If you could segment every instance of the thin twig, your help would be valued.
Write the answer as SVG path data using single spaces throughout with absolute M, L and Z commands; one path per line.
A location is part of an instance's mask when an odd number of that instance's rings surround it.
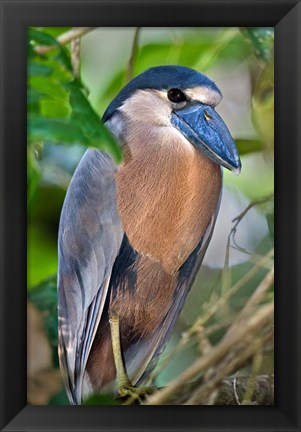
M 260 283 L 252 295 L 249 299 L 241 313 L 242 314 L 246 314 L 248 309 L 255 306 L 256 305 L 260 302 L 267 291 L 272 285 L 274 281 L 274 266 Z
M 209 307 L 207 312 L 197 320 L 190 330 L 190 332 L 194 332 L 194 327 L 197 326 L 202 325 L 210 319 L 231 297 L 235 293 L 253 278 L 257 273 L 261 269 L 274 253 L 272 248 L 262 259 L 258 264 L 253 267 L 238 281 L 221 297 L 210 307 Z
M 246 390 L 243 399 L 243 403 L 246 404 L 251 404 L 255 390 L 256 386 L 256 377 L 259 372 L 260 368 L 262 364 L 263 356 L 262 344 L 260 349 L 257 351 L 253 357 L 252 371 L 252 375 L 250 376 L 248 381 Z
M 74 77 L 79 78 L 80 78 L 80 52 L 81 44 L 80 46 L 81 39 L 82 38 L 78 37 L 71 40 L 71 60 L 73 72 Z
M 147 381 L 148 384 L 152 383 L 156 380 L 159 375 L 170 363 L 172 359 L 174 359 L 177 354 L 194 346 L 199 342 L 201 337 L 207 338 L 218 331 L 230 326 L 233 321 L 233 317 L 229 316 L 226 320 L 211 325 L 206 328 L 205 327 L 201 328 L 199 333 L 196 332 L 188 337 L 184 332 L 182 337 L 177 344 L 171 350 L 166 357 L 164 357 L 162 361 L 161 359 L 159 364 L 150 375 Z
M 272 268 L 260 283 L 241 311 L 233 324 L 228 331 L 228 335 L 237 330 L 237 327 L 241 326 L 241 322 L 248 316 L 253 312 L 255 306 L 258 305 L 267 291 L 272 285 L 274 281 L 274 268 Z
M 237 391 L 237 373 L 236 373 L 233 380 L 233 392 L 234 390 L 235 399 L 237 403 L 237 405 L 241 405 L 241 403 L 238 396 Z
M 254 206 L 266 203 L 268 201 L 272 200 L 274 196 L 273 194 L 270 195 L 261 199 L 252 201 L 243 211 L 243 212 L 231 221 L 235 223 L 233 227 L 230 232 L 228 239 L 230 240 L 231 236 L 234 244 L 237 249 L 242 252 L 249 255 L 252 255 L 252 253 L 239 245 L 236 241 L 236 238 L 235 238 L 238 225 L 245 216 Z
M 79 38 L 95 29 L 97 27 L 76 27 L 71 30 L 61 34 L 56 40 L 61 44 L 64 45 L 71 42 L 73 40 Z M 37 46 L 35 47 L 35 51 L 39 54 L 44 54 L 55 49 L 57 47 L 54 45 L 45 46 L 40 45 L 42 46 Z
M 126 76 L 126 81 L 128 82 L 133 78 L 135 61 L 136 59 L 138 48 L 138 41 L 140 30 L 140 29 L 138 26 L 135 30 L 134 36 L 131 53 L 130 58 L 128 64 Z

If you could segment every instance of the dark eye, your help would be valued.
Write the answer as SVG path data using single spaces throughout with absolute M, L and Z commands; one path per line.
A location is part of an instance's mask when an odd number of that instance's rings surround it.
M 171 102 L 178 103 L 186 101 L 186 99 L 185 95 L 180 89 L 174 88 L 172 89 L 170 89 L 167 94 L 168 98 Z

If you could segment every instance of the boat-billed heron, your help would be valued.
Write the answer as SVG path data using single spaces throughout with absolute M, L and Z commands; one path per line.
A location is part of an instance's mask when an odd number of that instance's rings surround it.
M 103 122 L 116 138 L 122 149 L 123 161 L 118 167 L 109 155 L 96 149 L 88 149 L 77 167 L 67 192 L 61 215 L 59 231 L 58 304 L 59 326 L 59 359 L 68 396 L 72 404 L 79 404 L 90 394 L 111 391 L 123 396 L 140 387 L 154 367 L 167 342 L 203 259 L 213 231 L 219 207 L 222 184 L 221 166 L 238 173 L 241 167 L 238 151 L 227 127 L 215 109 L 222 96 L 217 86 L 206 76 L 190 68 L 177 66 L 160 66 L 148 69 L 128 83 L 109 105 L 103 116 Z

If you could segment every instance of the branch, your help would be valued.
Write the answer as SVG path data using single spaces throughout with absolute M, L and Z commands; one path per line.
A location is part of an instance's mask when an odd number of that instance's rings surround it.
M 230 288 L 228 290 L 224 295 L 217 300 L 215 302 L 212 306 L 208 307 L 208 309 L 205 314 L 201 316 L 187 333 L 187 337 L 193 334 L 195 328 L 202 326 L 206 322 L 221 308 L 222 308 L 231 297 L 254 277 L 266 264 L 270 262 L 270 258 L 274 255 L 274 251 L 272 248 L 268 253 L 259 260 L 257 264 L 253 267 L 239 280 Z
M 263 345 L 272 338 L 274 334 L 272 329 L 269 328 L 264 338 L 250 339 L 252 338 L 247 337 L 246 341 L 239 343 L 231 349 L 231 351 L 217 364 L 213 367 L 205 374 L 203 384 L 197 387 L 193 392 L 189 394 L 185 402 L 185 405 L 210 405 L 215 404 L 216 397 L 221 384 L 225 377 L 230 376 L 241 367 L 245 364 L 248 359 L 258 357 L 262 358 L 261 354 Z M 255 375 L 250 377 L 247 389 L 244 396 L 240 398 L 241 401 L 245 401 L 251 402 L 254 391 L 254 380 L 256 380 Z M 239 400 L 237 397 L 237 404 L 240 404 Z
M 269 288 L 271 287 L 274 282 L 274 268 L 272 268 L 260 283 L 239 314 L 232 326 L 229 328 L 228 333 L 229 334 L 236 331 L 237 327 L 242 325 L 242 321 L 247 317 L 251 315 L 254 311 L 254 307 L 258 305 L 266 293 Z
M 239 376 L 224 380 L 219 390 L 215 401 L 215 405 L 245 405 L 244 396 L 251 380 L 255 378 L 253 397 L 250 404 L 255 405 L 274 405 L 274 375 L 261 375 L 256 377 L 249 377 Z
M 236 249 L 240 251 L 249 255 L 253 255 L 250 252 L 238 245 L 235 238 L 237 229 L 238 226 L 241 221 L 252 208 L 258 205 L 263 204 L 273 199 L 274 195 L 275 194 L 271 194 L 271 195 L 265 197 L 261 199 L 252 201 L 243 211 L 243 212 L 231 221 L 235 223 L 234 224 L 233 228 L 232 228 L 228 238 L 229 242 L 232 235 L 233 244 L 235 245 Z
M 236 376 L 229 378 L 223 380 L 220 385 L 215 395 L 214 405 L 274 405 L 274 374 L 270 375 L 248 376 Z M 197 387 L 203 384 L 203 377 L 191 383 L 186 384 L 183 388 L 180 396 L 172 400 L 172 404 L 179 405 L 185 403 L 191 395 L 192 391 L 197 389 Z M 246 400 L 245 396 L 251 383 L 254 388 L 251 400 Z
M 214 302 L 214 304 L 209 304 L 204 312 L 185 333 L 183 333 L 181 338 L 177 345 L 173 348 L 166 358 L 161 363 L 159 367 L 155 369 L 151 375 L 149 381 L 152 382 L 156 379 L 159 374 L 169 363 L 176 354 L 181 351 L 191 343 L 193 343 L 201 337 L 208 337 L 213 332 L 221 328 L 229 327 L 229 324 L 233 324 L 233 318 L 230 317 L 231 322 L 224 321 L 219 323 L 214 326 L 211 326 L 205 329 L 204 326 L 219 310 L 223 308 L 227 301 L 241 288 L 247 283 L 257 274 L 259 270 L 266 267 L 274 253 L 272 248 L 265 256 L 261 257 L 253 268 L 252 268 L 221 297 Z M 258 288 L 254 291 L 257 292 Z
M 81 47 L 80 42 L 81 41 L 80 37 L 78 37 L 71 40 L 71 58 L 73 73 L 76 78 L 80 78 L 80 51 Z
M 274 304 L 269 304 L 259 309 L 256 315 L 250 317 L 244 321 L 244 325 L 237 328 L 235 332 L 227 332 L 221 342 L 210 350 L 198 360 L 196 361 L 176 379 L 167 386 L 148 398 L 145 405 L 158 405 L 162 404 L 175 394 L 188 382 L 194 379 L 201 373 L 214 366 L 226 356 L 229 351 L 234 350 L 241 343 L 245 344 L 245 346 L 250 347 L 250 339 L 254 338 L 258 331 L 273 320 L 274 312 Z M 249 357 L 253 352 L 251 353 L 247 353 Z
M 71 30 L 64 33 L 58 36 L 57 40 L 60 44 L 64 45 L 70 42 L 75 39 L 79 38 L 95 29 L 97 27 L 76 27 Z M 39 54 L 44 54 L 55 49 L 56 47 L 55 45 L 51 46 L 46 46 L 42 45 L 44 46 L 37 46 L 35 47 L 35 51 Z
M 138 48 L 138 41 L 140 30 L 140 29 L 138 26 L 135 31 L 132 47 L 130 58 L 128 64 L 128 66 L 126 76 L 126 82 L 129 82 L 133 77 L 134 66 L 137 54 Z

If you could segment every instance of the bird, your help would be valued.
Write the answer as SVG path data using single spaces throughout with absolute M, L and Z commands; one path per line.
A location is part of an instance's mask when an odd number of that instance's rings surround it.
M 66 194 L 60 217 L 58 239 L 58 351 L 61 371 L 69 400 L 72 405 L 80 405 L 91 395 L 108 392 L 126 398 L 137 390 L 138 398 L 142 404 L 139 392 L 155 366 L 166 345 L 198 271 L 211 238 L 219 209 L 222 190 L 222 169 L 226 168 L 237 174 L 241 171 L 240 155 L 229 130 L 215 108 L 222 99 L 222 93 L 212 80 L 200 72 L 184 66 L 167 65 L 151 67 L 135 77 L 123 87 L 104 112 L 102 122 L 114 136 L 122 151 L 123 161 L 118 165 L 107 152 L 92 148 L 86 150 L 75 171 Z

